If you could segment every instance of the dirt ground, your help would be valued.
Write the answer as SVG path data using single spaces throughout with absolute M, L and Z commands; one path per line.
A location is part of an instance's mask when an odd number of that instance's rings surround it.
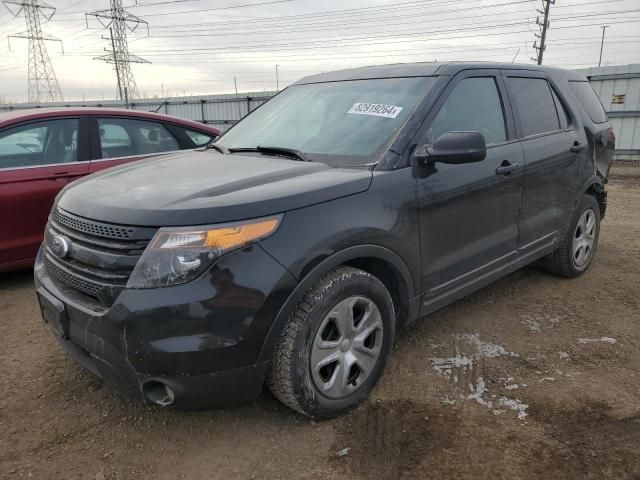
M 595 262 L 587 274 L 576 280 L 558 279 L 531 268 L 520 271 L 400 332 L 385 375 L 369 401 L 344 418 L 315 423 L 284 408 L 265 391 L 254 404 L 216 411 L 180 413 L 128 402 L 109 392 L 65 355 L 39 317 L 30 271 L 3 275 L 0 281 L 0 478 L 99 479 L 374 479 L 379 480 L 448 478 L 639 479 L 640 467 L 640 168 L 617 168 L 609 188 L 609 210 L 603 226 Z

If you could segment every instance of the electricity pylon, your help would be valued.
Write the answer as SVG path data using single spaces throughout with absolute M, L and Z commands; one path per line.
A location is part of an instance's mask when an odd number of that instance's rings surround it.
M 40 0 L 3 0 L 4 5 L 15 18 L 24 14 L 27 30 L 20 33 L 8 36 L 9 42 L 11 38 L 28 39 L 28 102 L 37 103 L 63 101 L 63 97 L 46 48 L 45 41 L 56 41 L 62 44 L 61 40 L 51 36 L 43 34 L 41 27 L 41 18 L 48 22 L 55 13 L 56 9 Z
M 139 93 L 131 67 L 131 63 L 151 63 L 144 59 L 128 52 L 127 31 L 134 32 L 141 23 L 148 28 L 147 22 L 128 12 L 122 7 L 122 0 L 111 0 L 109 9 L 95 11 L 85 14 L 88 28 L 88 17 L 95 17 L 108 30 L 111 36 L 102 38 L 110 41 L 110 48 L 104 48 L 109 53 L 95 58 L 114 65 L 117 79 L 119 98 L 128 103 L 129 99 L 139 98 Z

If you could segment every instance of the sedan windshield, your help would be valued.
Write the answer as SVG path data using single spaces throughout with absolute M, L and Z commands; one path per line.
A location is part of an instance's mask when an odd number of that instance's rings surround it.
M 395 134 L 403 125 L 434 83 L 434 77 L 411 77 L 333 82 L 297 85 L 291 86 L 245 118 L 219 139 L 217 144 L 231 151 L 264 147 L 283 149 L 300 153 L 310 160 L 323 162 L 335 166 L 363 165 L 377 161 L 379 155 Z M 265 148 L 262 153 L 268 154 Z

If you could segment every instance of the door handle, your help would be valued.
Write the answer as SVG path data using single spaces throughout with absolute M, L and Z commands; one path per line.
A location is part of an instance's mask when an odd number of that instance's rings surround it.
M 504 160 L 501 164 L 494 172 L 498 175 L 509 175 L 514 171 L 519 168 L 519 164 L 517 163 L 511 163 L 507 160 Z
M 570 152 L 574 153 L 578 153 L 584 149 L 586 145 L 582 144 L 581 144 L 577 141 L 575 141 L 573 145 L 570 148 Z
M 53 179 L 65 178 L 65 177 L 69 176 L 69 171 L 57 171 L 52 173 L 50 178 Z

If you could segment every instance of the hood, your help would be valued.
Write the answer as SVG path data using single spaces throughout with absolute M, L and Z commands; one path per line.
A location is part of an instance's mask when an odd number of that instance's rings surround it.
M 106 170 L 84 178 L 67 187 L 58 197 L 57 205 L 68 212 L 87 218 L 111 223 L 144 226 L 173 226 L 211 224 L 253 218 L 288 211 L 368 190 L 373 172 L 366 170 L 333 168 L 321 163 L 315 163 L 258 155 L 225 155 L 209 150 L 186 152 L 143 160 Z

